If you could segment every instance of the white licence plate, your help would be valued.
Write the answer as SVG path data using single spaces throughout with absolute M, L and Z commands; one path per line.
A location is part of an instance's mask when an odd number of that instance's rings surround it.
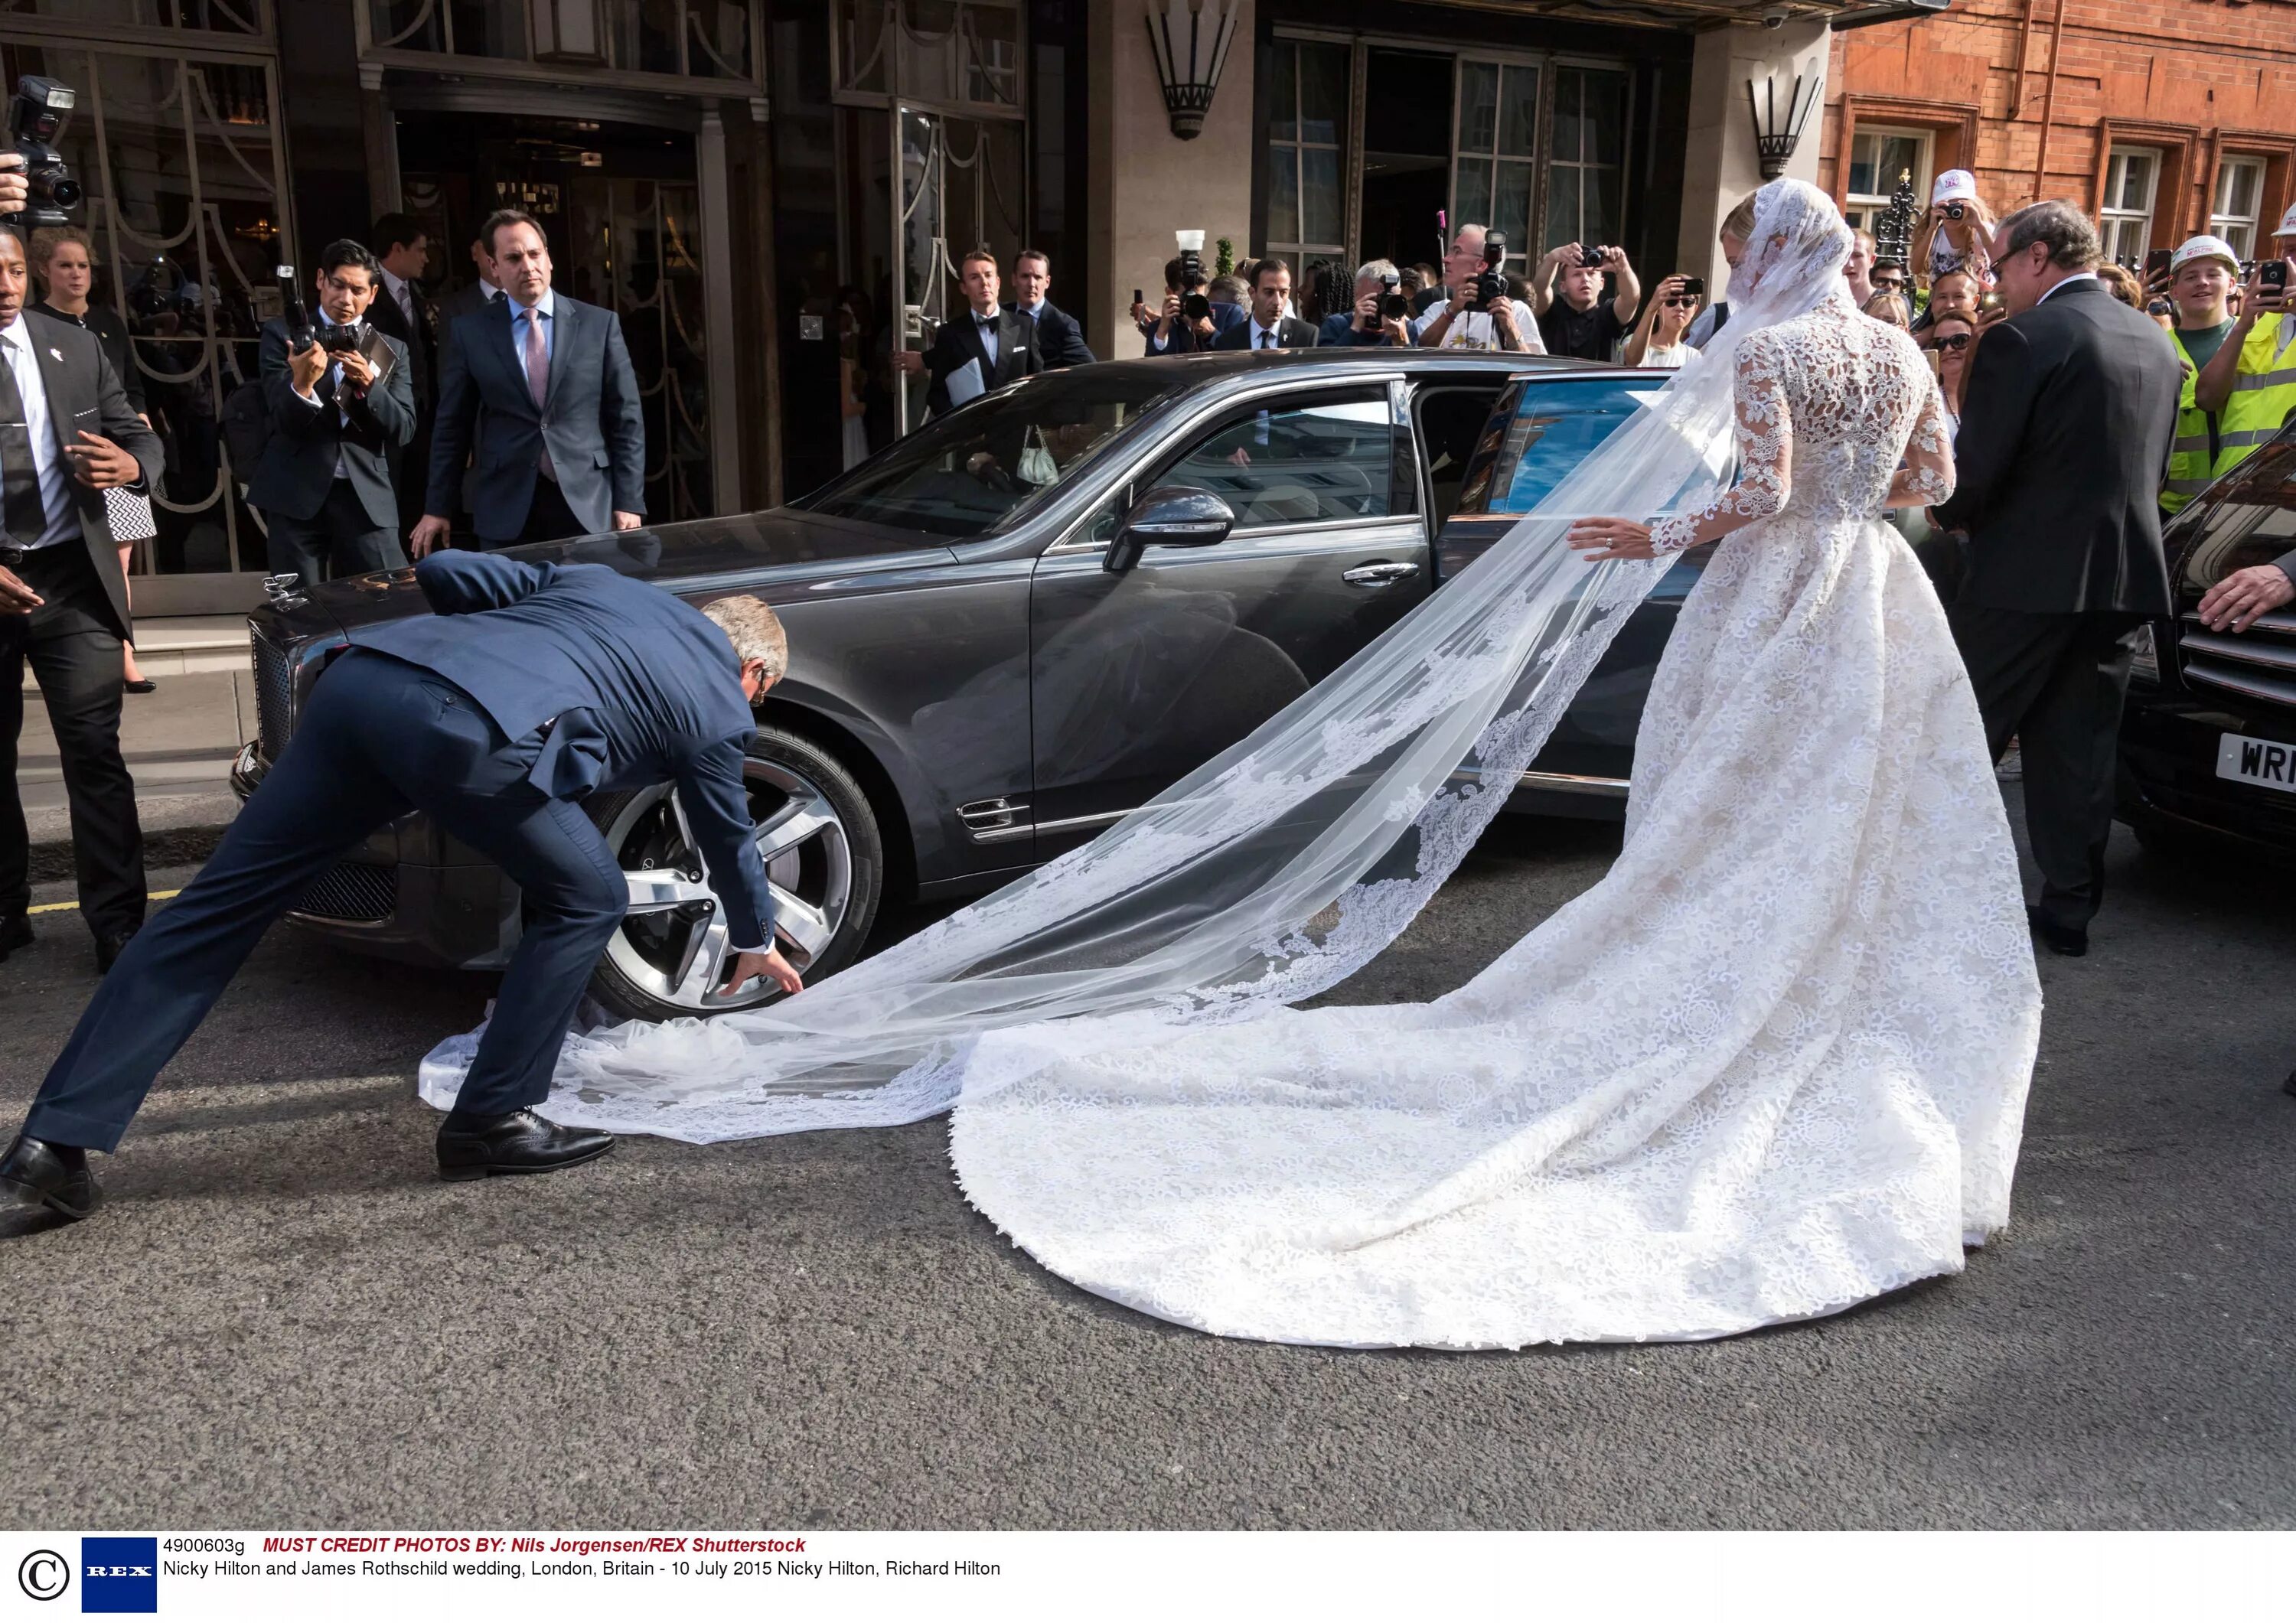
M 2228 734 L 2221 735 L 2216 773 L 2219 778 L 2273 788 L 2286 792 L 2296 793 L 2296 746 Z

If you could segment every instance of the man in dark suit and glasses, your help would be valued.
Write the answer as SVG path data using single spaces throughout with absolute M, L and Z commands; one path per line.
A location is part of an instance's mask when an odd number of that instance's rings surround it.
M 131 633 L 126 586 L 106 516 L 105 488 L 155 485 L 162 470 L 161 442 L 134 411 L 95 335 L 84 328 L 25 310 L 29 279 L 24 245 L 14 229 L 0 227 L 0 958 L 29 943 L 29 833 L 15 780 L 25 666 L 37 678 L 62 761 L 81 914 L 94 937 L 98 967 L 106 971 L 143 922 L 146 903 L 142 841 L 133 783 L 119 750 L 122 645 Z
M 1029 249 L 1017 255 L 1013 280 L 1015 300 L 1013 308 L 1032 319 L 1037 332 L 1036 355 L 1039 368 L 1047 370 L 1091 364 L 1096 358 L 1084 339 L 1076 318 L 1054 305 L 1049 299 L 1052 275 L 1049 257 L 1040 250 Z
M 316 277 L 316 343 L 294 353 L 283 322 L 267 322 L 261 333 L 260 373 L 271 417 L 271 436 L 249 482 L 247 499 L 266 519 L 270 570 L 299 575 L 306 585 L 316 585 L 326 564 L 340 577 L 400 568 L 407 561 L 399 540 L 398 496 L 393 484 L 396 459 L 414 436 L 415 418 L 406 353 L 399 341 L 375 331 L 365 350 L 329 348 L 327 333 L 365 318 L 380 285 L 380 267 L 365 246 L 342 239 L 322 250 Z
M 1255 350 L 1317 347 L 1318 330 L 1306 321 L 1283 314 L 1292 291 L 1292 272 L 1286 261 L 1272 257 L 1257 262 L 1251 284 L 1252 302 L 1248 318 L 1227 328 L 1210 347 L 1215 351 Z
M 645 431 L 634 371 L 617 315 L 555 292 L 547 243 L 538 223 L 520 210 L 498 210 L 480 227 L 504 296 L 455 320 L 442 342 L 439 367 L 439 404 L 423 516 L 412 531 L 411 548 L 418 557 L 447 540 L 467 455 L 476 457 L 472 521 L 486 548 L 639 528 L 644 514 Z
M 896 351 L 896 365 L 910 374 L 927 370 L 931 377 L 927 406 L 933 415 L 944 414 L 964 402 L 951 398 L 950 379 L 960 374 L 977 386 L 973 393 L 984 393 L 1040 370 L 1034 323 L 1024 313 L 1000 306 L 1001 276 L 995 256 L 983 247 L 967 253 L 959 266 L 960 282 L 967 299 L 967 308 L 944 322 L 927 351 Z
M 794 994 L 800 976 L 774 946 L 774 898 L 757 845 L 743 777 L 757 698 L 786 669 L 787 640 L 771 609 L 756 598 L 729 594 L 699 611 L 659 586 L 601 565 L 559 566 L 448 550 L 419 564 L 415 581 L 432 611 L 362 627 L 316 683 L 299 727 L 196 880 L 129 945 L 47 1073 L 18 1138 L 0 1160 L 0 1224 L 86 1217 L 102 1200 L 86 1152 L 114 1150 L 159 1072 L 209 1012 L 270 922 L 350 847 L 417 808 L 505 870 L 523 895 L 523 930 L 455 1105 L 438 1130 L 437 1166 L 449 1181 L 554 1171 L 594 1160 L 613 1147 L 609 1135 L 560 1127 L 539 1115 L 570 1020 L 603 948 L 627 914 L 628 888 L 597 825 L 578 803 L 590 793 L 673 782 L 736 952 L 719 990 L 727 995 L 761 977 Z
M 421 517 L 427 488 L 429 444 L 435 415 L 436 314 L 419 282 L 427 266 L 428 236 L 420 224 L 405 213 L 390 213 L 377 219 L 367 242 L 380 268 L 381 284 L 366 317 L 379 331 L 398 340 L 405 350 L 415 418 L 414 437 L 394 461 L 394 483 L 398 500 L 400 534 L 407 534 Z
M 1985 330 L 1970 366 L 1956 447 L 1957 489 L 1933 514 L 1939 527 L 1969 531 L 1966 574 L 1949 614 L 1997 760 L 2014 736 L 2021 742 L 2028 831 L 2043 887 L 2028 917 L 2044 946 L 2068 956 L 2082 954 L 2102 896 L 2103 859 L 2112 816 L 2117 741 L 2136 627 L 2171 610 L 2158 510 L 2177 414 L 2181 374 L 2175 352 L 2149 317 L 2116 299 L 2094 273 L 2103 256 L 2094 226 L 2074 205 L 2054 201 L 2030 205 L 2002 221 L 1990 247 L 2008 318 Z

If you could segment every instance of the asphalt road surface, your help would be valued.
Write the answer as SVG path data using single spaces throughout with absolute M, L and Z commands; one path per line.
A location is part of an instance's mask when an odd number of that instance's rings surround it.
M 160 1086 L 118 1158 L 101 1163 L 114 1204 L 93 1222 L 0 1247 L 10 1369 L 0 1411 L 20 1449 L 0 1500 L 12 1526 L 980 1527 L 2290 1527 L 2296 1520 L 2296 1104 L 2278 1088 L 2296 1056 L 2296 939 L 2284 884 L 2220 863 L 2185 867 L 2139 854 L 2122 831 L 2113 848 L 2114 891 L 2087 960 L 2043 959 L 2048 1010 L 2010 1233 L 1953 1278 L 1923 1283 L 1835 1319 L 1713 1343 L 1486 1354 L 1349 1353 L 1223 1341 L 1134 1316 L 1054 1279 L 999 1240 L 952 1186 L 941 1125 L 697 1148 L 635 1138 L 598 1166 L 557 1176 L 446 1186 L 432 1176 L 433 1114 L 413 1098 L 414 1063 L 430 1041 L 476 1021 L 489 982 L 358 960 L 276 930 Z M 1412 933 L 1341 994 L 1363 1002 L 1424 996 L 1455 985 L 1605 868 L 1614 831 L 1505 819 Z M 91 988 L 85 938 L 70 913 L 41 917 L 42 943 L 0 966 L 0 1105 L 12 1123 Z

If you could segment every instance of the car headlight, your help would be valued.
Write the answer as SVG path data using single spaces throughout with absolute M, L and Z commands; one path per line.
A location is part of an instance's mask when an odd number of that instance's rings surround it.
M 2153 624 L 2148 622 L 2139 627 L 2132 642 L 2131 675 L 2156 684 L 2161 681 L 2161 672 Z

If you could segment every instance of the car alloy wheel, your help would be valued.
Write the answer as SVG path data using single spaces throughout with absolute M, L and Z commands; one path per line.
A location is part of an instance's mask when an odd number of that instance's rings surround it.
M 762 980 L 729 996 L 718 996 L 734 947 L 675 789 L 664 785 L 636 793 L 613 809 L 603 832 L 630 889 L 629 914 L 609 944 L 602 968 L 657 1008 L 647 1013 L 706 1015 L 758 1005 L 776 995 Z M 777 944 L 801 973 L 822 961 L 843 928 L 856 902 L 854 834 L 825 787 L 790 763 L 753 758 L 745 762 L 744 775 L 757 846 L 774 896 Z

